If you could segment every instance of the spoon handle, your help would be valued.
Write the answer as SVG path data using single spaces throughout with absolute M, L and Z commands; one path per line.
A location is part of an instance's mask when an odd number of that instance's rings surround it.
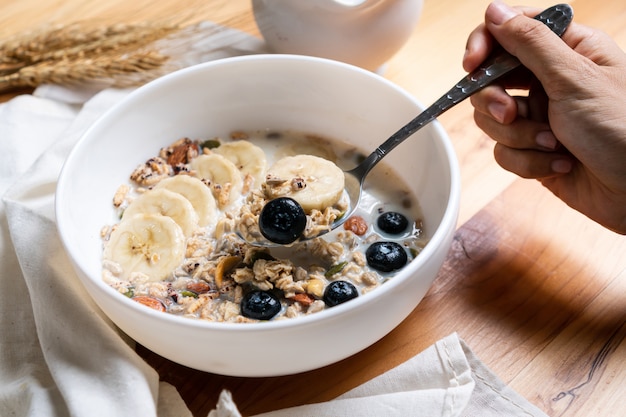
M 485 87 L 500 77 L 521 65 L 520 61 L 515 57 L 499 47 L 475 70 L 463 78 L 451 89 L 416 117 L 395 133 L 382 144 L 359 165 L 351 171 L 357 177 L 362 178 L 389 152 L 414 133 L 449 109 Z M 533 18 L 547 25 L 558 37 L 563 35 L 573 18 L 573 9 L 567 4 L 560 4 L 549 8 Z

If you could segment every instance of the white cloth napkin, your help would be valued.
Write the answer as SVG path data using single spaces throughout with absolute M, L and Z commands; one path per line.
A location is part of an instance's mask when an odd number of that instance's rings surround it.
M 74 273 L 64 252 L 55 226 L 54 195 L 57 177 L 67 154 L 82 134 L 101 114 L 126 95 L 131 90 L 103 89 L 101 84 L 93 88 L 64 88 L 43 85 L 32 95 L 19 96 L 0 106 L 0 190 L 4 204 L 0 211 L 0 416 L 142 416 L 183 417 L 191 414 L 173 386 L 160 382 L 157 373 L 134 352 L 132 345 L 102 313 L 91 300 Z M 171 69 L 229 56 L 265 52 L 263 41 L 246 34 L 205 22 L 160 43 L 161 49 L 173 56 Z
M 398 417 L 547 417 L 546 415 L 505 384 L 477 358 L 466 344 L 455 333 L 440 340 L 419 354 L 395 368 L 328 402 L 301 406 L 261 414 L 254 417 Z M 230 392 L 222 390 L 216 409 L 210 412 L 209 417 L 241 417 Z
M 131 90 L 105 89 L 72 89 L 43 85 L 32 95 L 21 95 L 0 106 L 0 191 L 4 203 L 0 208 L 0 416 L 139 416 L 184 417 L 192 415 L 174 387 L 159 380 L 157 373 L 134 352 L 133 345 L 102 313 L 91 300 L 73 271 L 63 249 L 55 226 L 54 195 L 57 177 L 67 154 L 85 130 L 105 111 L 125 96 Z M 263 417 L 298 416 L 482 416 L 543 416 L 543 414 L 491 374 L 454 333 L 404 364 L 328 403 L 310 405 L 264 414 Z M 238 54 L 264 52 L 263 42 L 244 34 L 207 23 L 181 37 L 162 43 L 182 66 Z M 230 394 L 224 390 L 211 417 L 240 416 Z

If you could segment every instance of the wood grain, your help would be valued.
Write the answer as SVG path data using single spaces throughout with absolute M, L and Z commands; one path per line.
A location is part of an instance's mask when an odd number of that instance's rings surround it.
M 621 395 L 626 384 L 626 238 L 607 231 L 564 205 L 536 182 L 518 179 L 499 168 L 492 158 L 493 143 L 474 125 L 471 106 L 464 102 L 439 118 L 454 144 L 461 167 L 462 195 L 459 225 L 449 256 L 427 296 L 404 322 L 382 340 L 362 352 L 336 364 L 307 373 L 275 378 L 234 378 L 199 372 L 173 363 L 139 346 L 137 350 L 159 373 L 162 379 L 176 386 L 195 416 L 206 416 L 223 388 L 230 389 L 245 415 L 330 399 L 402 363 L 446 335 L 456 331 L 485 363 L 506 382 L 552 417 L 626 416 L 626 403 Z M 427 104 L 435 100 L 464 74 L 460 64 L 468 34 L 482 19 L 489 0 L 425 0 L 423 15 L 410 40 L 388 63 L 385 76 Z M 248 0 L 139 0 L 132 2 L 120 0 L 0 0 L 0 36 L 49 24 L 91 19 L 102 22 L 133 22 L 159 19 L 212 20 L 258 36 Z M 622 0 L 574 0 L 575 21 L 604 29 L 626 50 L 626 3 Z M 542 9 L 554 3 L 543 0 L 530 0 L 525 3 Z M 5 101 L 16 93 L 0 97 Z

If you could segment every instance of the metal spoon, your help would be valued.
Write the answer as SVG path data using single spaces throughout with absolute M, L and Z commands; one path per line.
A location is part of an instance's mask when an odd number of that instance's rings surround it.
M 343 216 L 332 223 L 328 232 L 342 225 L 352 214 L 356 209 L 360 200 L 364 181 L 367 175 L 378 162 L 397 146 L 420 129 L 454 106 L 521 65 L 518 59 L 501 48 L 497 48 L 477 69 L 460 80 L 456 85 L 429 107 L 395 133 L 384 142 L 361 163 L 351 170 L 345 172 L 345 187 L 350 203 L 350 208 Z M 573 19 L 573 9 L 567 4 L 560 4 L 549 8 L 534 17 L 549 27 L 553 32 L 559 36 L 563 34 Z M 249 242 L 249 243 L 262 246 L 281 246 L 268 241 Z M 321 235 L 306 238 L 302 237 L 298 242 L 311 239 Z

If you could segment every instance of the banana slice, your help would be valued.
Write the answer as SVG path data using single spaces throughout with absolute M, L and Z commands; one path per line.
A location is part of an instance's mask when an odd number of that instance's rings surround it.
M 270 199 L 281 197 L 290 197 L 296 200 L 308 214 L 313 208 L 322 211 L 327 207 L 332 206 L 338 202 L 344 190 L 345 177 L 343 171 L 330 161 L 313 155 L 298 155 L 285 157 L 277 161 L 268 170 L 264 187 L 265 195 Z
M 165 189 L 180 194 L 190 202 L 198 217 L 198 225 L 202 227 L 213 225 L 216 221 L 216 203 L 212 193 L 209 187 L 199 179 L 188 175 L 177 175 L 165 179 L 159 182 L 154 188 L 154 190 Z
M 189 200 L 177 193 L 163 188 L 157 189 L 155 188 L 144 193 L 130 203 L 128 207 L 123 214 L 123 219 L 132 217 L 137 214 L 158 214 L 172 218 L 181 227 L 184 236 L 190 236 L 198 227 L 198 216 Z
M 243 178 L 236 165 L 221 154 L 213 153 L 201 155 L 191 161 L 191 167 L 199 178 L 210 181 L 215 196 L 219 207 L 223 209 L 230 204 L 234 202 L 241 196 L 243 184 Z
M 122 278 L 126 280 L 133 271 L 145 274 L 152 281 L 160 281 L 168 277 L 177 266 L 181 264 L 184 258 L 186 245 L 185 237 L 180 226 L 171 218 L 157 214 L 137 214 L 131 217 L 125 215 L 123 220 L 114 228 L 104 249 L 103 255 L 104 259 L 117 263 L 122 269 Z
M 213 150 L 216 153 L 222 155 L 235 164 L 244 176 L 248 174 L 254 178 L 254 185 L 259 187 L 264 180 L 267 163 L 265 152 L 261 148 L 246 140 L 238 140 L 225 143 Z

